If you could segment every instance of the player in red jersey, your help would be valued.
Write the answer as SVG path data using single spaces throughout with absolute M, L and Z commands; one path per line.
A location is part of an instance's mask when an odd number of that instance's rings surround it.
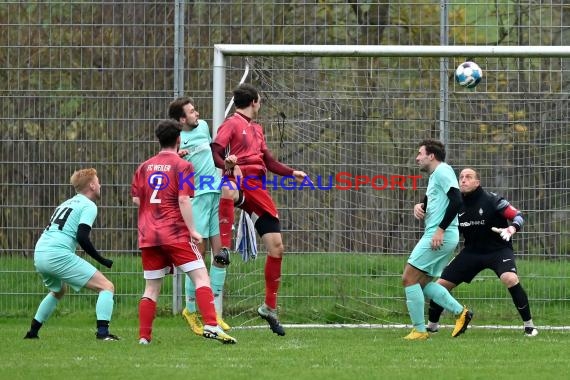
M 156 312 L 156 305 L 164 276 L 171 273 L 174 265 L 187 274 L 196 285 L 196 301 L 204 322 L 203 336 L 226 343 L 236 343 L 235 339 L 224 332 L 217 324 L 213 295 L 207 270 L 196 244 L 200 243 L 203 237 L 195 230 L 192 214 L 191 198 L 194 194 L 193 173 L 193 165 L 179 157 L 177 153 L 180 143 L 181 124 L 174 120 L 164 120 L 159 123 L 155 131 L 161 147 L 160 152 L 141 164 L 134 174 L 131 190 L 133 201 L 138 207 L 138 240 L 142 255 L 142 263 L 146 284 L 144 293 L 139 303 L 139 344 L 149 344 L 152 336 L 152 326 Z
M 277 317 L 277 296 L 281 275 L 281 264 L 284 251 L 277 208 L 264 185 L 263 179 L 268 171 L 283 176 L 292 176 L 301 183 L 307 175 L 302 171 L 292 169 L 276 160 L 267 147 L 262 127 L 254 121 L 260 108 L 261 98 L 256 88 L 248 84 L 240 84 L 233 92 L 234 101 L 236 112 L 222 123 L 212 145 L 212 150 L 216 166 L 227 171 L 230 181 L 223 181 L 219 211 L 220 223 L 220 233 L 223 247 L 229 247 L 231 243 L 231 232 L 234 219 L 234 205 L 246 211 L 251 217 L 256 229 L 268 251 L 265 267 L 265 303 L 257 309 L 259 316 L 267 321 L 272 331 L 281 337 L 286 334 Z M 237 177 L 245 179 L 244 183 L 235 183 Z

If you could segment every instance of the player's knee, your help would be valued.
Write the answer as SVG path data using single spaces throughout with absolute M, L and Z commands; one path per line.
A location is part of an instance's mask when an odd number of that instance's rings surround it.
M 237 196 L 238 191 L 237 189 L 237 185 L 233 182 L 229 181 L 228 186 L 223 186 L 222 189 L 221 197 L 227 199 L 231 199 L 235 201 L 235 199 Z
M 406 274 L 404 273 L 402 276 L 401 281 L 402 279 L 402 285 L 405 287 L 413 285 L 417 283 L 417 281 L 416 280 L 411 278 Z
M 441 278 L 439 278 L 436 282 L 440 285 L 441 285 L 449 291 L 453 290 L 456 286 L 454 283 L 448 281 Z
M 500 279 L 507 288 L 511 288 L 519 283 L 519 279 L 516 273 L 510 272 L 504 272 L 500 277 Z
M 55 292 L 52 292 L 53 296 L 58 300 L 61 300 L 64 296 L 66 292 L 66 288 L 67 287 L 63 286 L 62 287 L 59 291 Z
M 101 290 L 109 291 L 113 293 L 115 292 L 114 284 L 110 281 L 107 279 L 106 279 L 102 282 L 101 286 Z
M 278 242 L 269 249 L 269 255 L 275 257 L 279 258 L 283 256 L 285 250 L 284 245 L 282 242 Z
M 158 298 L 160 294 L 160 288 L 152 287 L 153 286 L 149 287 L 147 284 L 147 287 L 146 287 L 142 297 L 140 298 L 147 298 L 157 302 Z

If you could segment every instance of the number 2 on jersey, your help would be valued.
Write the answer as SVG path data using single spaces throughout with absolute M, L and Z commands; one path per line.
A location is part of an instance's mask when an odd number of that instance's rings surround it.
M 156 176 L 155 178 L 154 176 L 154 181 L 155 185 L 149 201 L 151 203 L 161 203 L 161 199 L 157 197 L 158 193 L 162 186 L 162 177 L 160 176 Z

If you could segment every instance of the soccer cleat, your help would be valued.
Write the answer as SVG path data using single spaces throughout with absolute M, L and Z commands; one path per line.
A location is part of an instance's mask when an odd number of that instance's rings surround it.
M 466 331 L 467 327 L 471 320 L 473 316 L 473 312 L 471 312 L 465 305 L 463 309 L 463 310 L 459 315 L 456 321 L 455 327 L 451 335 L 452 337 L 456 337 L 462 334 Z
M 96 338 L 97 340 L 110 341 L 117 341 L 121 339 L 117 336 L 112 334 L 101 335 L 97 333 L 96 334 Z
M 223 246 L 218 253 L 214 255 L 214 261 L 219 264 L 224 265 L 229 265 L 230 263 L 230 253 L 228 249 L 224 247 Z
M 224 332 L 222 328 L 219 326 L 204 325 L 203 330 L 203 335 L 205 338 L 217 340 L 224 344 L 233 344 L 237 343 L 237 340 Z
M 140 338 L 139 340 L 139 344 L 142 345 L 149 345 L 150 343 L 150 341 L 145 338 Z
M 426 332 L 420 332 L 413 328 L 411 332 L 402 339 L 409 340 L 426 340 L 430 338 L 429 334 L 426 330 Z
M 216 320 L 218 325 L 225 331 L 229 331 L 231 328 L 220 316 L 216 316 Z
M 280 336 L 284 336 L 285 334 L 284 328 L 281 325 L 277 317 L 276 311 L 268 307 L 268 306 L 264 304 L 259 307 L 257 311 L 259 316 L 263 319 L 267 321 L 272 332 Z
M 534 337 L 538 335 L 538 330 L 534 327 L 525 327 L 524 330 L 524 335 L 527 337 Z
M 28 331 L 25 336 L 24 339 L 39 339 L 39 336 L 36 334 L 32 334 L 32 333 Z
M 184 318 L 187 322 L 192 331 L 197 335 L 202 336 L 203 334 L 203 325 L 201 321 L 197 312 L 189 312 L 187 308 L 184 308 L 182 314 Z
M 426 327 L 427 332 L 430 333 L 438 333 L 439 329 L 438 328 L 434 328 Z

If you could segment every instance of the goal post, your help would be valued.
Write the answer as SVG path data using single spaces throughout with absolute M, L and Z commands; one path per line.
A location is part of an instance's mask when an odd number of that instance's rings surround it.
M 225 118 L 229 83 L 237 83 L 247 58 L 250 72 L 248 81 L 259 88 L 263 99 L 259 119 L 265 130 L 268 145 L 278 159 L 326 182 L 332 178 L 333 187 L 324 191 L 296 191 L 280 188 L 270 188 L 280 210 L 287 255 L 295 256 L 284 261 L 283 282 L 302 282 L 303 290 L 286 288 L 279 292 L 288 316 L 294 321 L 313 321 L 297 306 L 308 304 L 324 323 L 346 322 L 391 324 L 406 321 L 399 279 L 404 262 L 422 233 L 422 225 L 413 219 L 412 206 L 424 197 L 426 181 L 414 163 L 418 142 L 425 137 L 439 138 L 447 144 L 449 161 L 456 171 L 468 166 L 478 168 L 485 188 L 499 193 L 524 213 L 526 225 L 514 241 L 522 283 L 526 285 L 536 318 L 567 313 L 569 304 L 563 288 L 570 285 L 566 248 L 570 243 L 570 230 L 566 216 L 570 209 L 570 160 L 567 152 L 570 145 L 570 74 L 567 70 L 570 46 L 422 46 L 302 45 L 239 45 L 219 44 L 214 47 L 212 123 L 214 134 Z M 504 324 L 518 321 L 509 296 L 492 272 L 484 271 L 471 286 L 460 287 L 454 292 L 461 300 L 489 310 L 489 320 Z M 235 316 L 250 310 L 259 297 L 263 286 L 253 286 L 262 272 L 261 264 L 239 264 L 234 262 L 228 273 L 229 298 L 226 306 Z M 483 68 L 483 81 L 473 90 L 461 87 L 452 80 L 455 67 L 464 60 L 474 60 Z M 398 178 L 419 176 L 416 188 L 398 186 Z

